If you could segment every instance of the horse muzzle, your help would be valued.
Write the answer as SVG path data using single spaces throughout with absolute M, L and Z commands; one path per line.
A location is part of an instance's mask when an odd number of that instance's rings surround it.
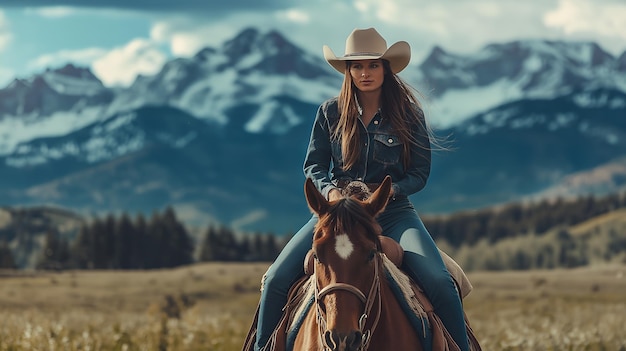
M 362 350 L 363 342 L 363 334 L 359 331 L 355 330 L 348 333 L 340 333 L 334 330 L 327 330 L 324 334 L 324 345 L 326 350 L 333 351 L 357 351 Z

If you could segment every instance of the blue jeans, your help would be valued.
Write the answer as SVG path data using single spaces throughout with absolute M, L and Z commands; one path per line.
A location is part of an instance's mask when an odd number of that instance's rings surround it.
M 446 268 L 435 244 L 408 198 L 398 198 L 390 202 L 384 212 L 379 215 L 377 219 L 381 226 L 384 234 L 399 242 L 405 251 L 404 258 L 404 266 L 408 274 L 421 285 L 439 317 L 462 350 L 469 351 L 469 345 L 461 302 L 453 280 Z M 259 351 L 266 344 L 280 319 L 283 307 L 287 301 L 288 291 L 291 285 L 304 274 L 303 267 L 304 257 L 312 245 L 314 224 L 318 221 L 314 215 L 291 239 L 267 271 L 260 303 L 255 350 Z

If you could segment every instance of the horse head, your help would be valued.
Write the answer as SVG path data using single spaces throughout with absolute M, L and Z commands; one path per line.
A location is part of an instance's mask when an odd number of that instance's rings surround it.
M 381 229 L 375 218 L 386 206 L 391 190 L 391 178 L 387 177 L 371 195 L 349 194 L 343 198 L 335 201 L 329 201 L 319 192 L 310 179 L 305 182 L 305 194 L 309 208 L 320 218 L 315 228 L 312 248 L 314 260 L 316 310 L 320 336 L 325 349 L 336 351 L 355 351 L 367 348 L 370 333 L 376 326 L 381 304 L 380 297 L 381 243 L 379 239 Z

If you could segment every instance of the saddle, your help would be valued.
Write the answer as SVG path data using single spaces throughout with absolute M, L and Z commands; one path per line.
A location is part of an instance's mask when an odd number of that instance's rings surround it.
M 388 280 L 400 274 L 410 283 L 410 298 L 405 292 L 404 296 L 397 296 L 397 298 L 411 299 L 416 301 L 406 301 L 408 306 L 419 304 L 417 309 L 406 313 L 416 313 L 412 317 L 425 320 L 424 328 L 428 327 L 431 334 L 433 351 L 459 351 L 459 348 L 435 312 L 433 307 L 421 288 L 411 279 L 400 271 L 404 251 L 397 242 L 390 238 L 381 236 L 381 242 L 388 272 Z M 288 292 L 288 301 L 283 310 L 283 314 L 276 328 L 270 338 L 263 351 L 287 351 L 290 332 L 296 331 L 310 306 L 310 283 L 312 270 L 312 255 L 309 251 L 304 261 L 304 270 L 306 274 L 294 283 Z M 459 295 L 463 298 L 467 296 L 473 288 L 467 276 L 460 266 L 449 256 L 440 250 L 441 255 L 456 284 Z M 258 305 L 254 318 L 245 340 L 242 351 L 254 351 L 254 345 L 256 338 L 256 328 L 259 310 Z M 471 351 L 481 351 L 481 348 L 465 314 L 465 323 Z

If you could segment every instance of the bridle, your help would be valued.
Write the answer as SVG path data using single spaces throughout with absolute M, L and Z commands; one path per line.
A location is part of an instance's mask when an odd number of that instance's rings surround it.
M 326 330 L 327 332 L 326 316 L 325 312 L 321 309 L 322 300 L 325 296 L 335 291 L 346 291 L 356 296 L 365 305 L 364 310 L 359 319 L 359 330 L 362 335 L 361 344 L 358 350 L 363 351 L 367 350 L 373 333 L 378 323 L 381 313 L 382 305 L 382 301 L 380 293 L 380 282 L 379 271 L 381 257 L 378 252 L 374 260 L 374 275 L 371 287 L 367 296 L 358 288 L 351 284 L 338 282 L 330 284 L 320 290 L 317 279 L 316 268 L 314 268 L 314 285 L 315 295 L 314 293 L 316 313 L 318 322 L 320 342 L 324 346 L 323 337 Z M 370 328 L 366 330 L 366 326 L 368 319 L 371 315 L 373 307 L 377 302 L 377 310 L 373 321 Z

